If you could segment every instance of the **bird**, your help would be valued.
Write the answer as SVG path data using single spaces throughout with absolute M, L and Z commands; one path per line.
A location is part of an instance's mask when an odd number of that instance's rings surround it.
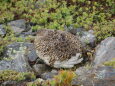
M 59 30 L 49 29 L 41 29 L 37 31 L 36 36 L 34 42 L 35 47 L 36 51 L 37 54 L 39 58 L 43 60 L 45 63 L 46 64 L 52 67 L 59 68 L 64 68 L 62 67 L 68 68 L 68 67 L 70 68 L 74 66 L 76 64 L 80 63 L 83 59 L 84 58 L 80 58 L 82 51 L 82 45 L 80 39 L 79 41 L 79 37 L 72 34 L 66 31 Z M 71 65 L 70 67 L 68 66 Z

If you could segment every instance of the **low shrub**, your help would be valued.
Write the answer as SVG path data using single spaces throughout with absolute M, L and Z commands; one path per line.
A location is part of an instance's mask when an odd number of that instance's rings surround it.
M 5 81 L 11 80 L 12 81 L 16 81 L 29 80 L 34 80 L 35 78 L 35 77 L 34 73 L 28 72 L 19 72 L 12 70 L 3 70 L 5 71 L 0 71 L 0 83 L 4 82 Z
M 74 0 L 43 0 L 45 1 L 39 0 L 1 0 L 0 3 L 0 23 L 5 23 L 6 25 L 8 21 L 20 19 L 24 18 L 27 22 L 32 23 L 33 23 L 33 27 L 31 28 L 33 32 L 37 31 L 39 29 L 46 28 L 55 29 L 64 30 L 65 26 L 66 27 L 74 26 L 72 27 L 75 28 L 83 27 L 87 30 L 93 29 L 97 38 L 98 42 L 99 42 L 107 37 L 111 36 L 115 36 L 115 31 L 114 24 L 115 22 L 114 17 L 115 11 L 114 6 L 114 0 Z M 1 40 L 5 40 L 5 42 L 9 42 L 10 39 L 17 41 L 25 41 L 20 38 L 18 38 L 14 37 L 12 33 L 9 32 L 12 32 L 7 30 L 9 36 L 5 36 L 4 38 L 0 39 Z M 1 47 L 0 48 L 0 54 L 3 50 L 5 45 L 4 45 L 4 41 L 3 42 L 3 43 L 0 43 Z
M 104 22 L 95 24 L 94 28 L 93 28 L 96 36 L 97 38 L 97 42 L 101 42 L 99 41 L 106 39 L 104 38 L 115 36 L 115 20 L 107 22 L 106 21 Z

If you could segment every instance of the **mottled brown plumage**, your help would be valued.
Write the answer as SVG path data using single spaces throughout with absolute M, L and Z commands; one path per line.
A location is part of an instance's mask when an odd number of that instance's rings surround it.
M 74 35 L 71 34 L 71 33 L 64 31 L 56 30 L 46 29 L 42 29 L 40 30 L 39 30 L 35 39 L 35 42 L 34 43 L 36 48 L 37 54 L 39 57 L 40 58 L 46 62 L 46 64 L 51 65 L 56 61 L 63 61 L 67 59 L 71 58 L 71 56 L 75 56 L 77 52 L 78 53 L 81 53 L 82 51 L 81 42 L 80 42 L 78 37 Z M 47 58 L 47 62 L 46 60 Z

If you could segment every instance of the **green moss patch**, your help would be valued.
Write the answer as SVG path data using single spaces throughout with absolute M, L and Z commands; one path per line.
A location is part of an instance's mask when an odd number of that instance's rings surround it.
M 110 61 L 108 61 L 103 64 L 106 66 L 113 66 L 111 67 L 115 68 L 115 58 L 114 58 Z
M 11 80 L 16 81 L 20 81 L 27 80 L 31 80 L 35 79 L 35 77 L 34 73 L 28 72 L 18 72 L 11 70 L 3 70 L 5 71 L 0 71 L 0 83 L 6 81 L 10 80 L 13 81 Z

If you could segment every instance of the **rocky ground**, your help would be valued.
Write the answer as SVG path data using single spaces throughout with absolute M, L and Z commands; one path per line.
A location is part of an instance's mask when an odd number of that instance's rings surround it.
M 86 31 L 82 28 L 73 29 L 69 29 L 69 31 L 66 27 L 65 30 L 71 33 L 74 33 L 74 35 L 79 35 L 80 40 L 83 46 L 87 52 L 87 56 L 82 58 L 85 60 L 83 62 L 82 60 L 80 64 L 71 68 L 73 73 L 74 72 L 77 76 L 78 77 L 74 77 L 68 86 L 115 86 L 115 37 L 109 37 L 105 39 L 98 44 L 96 44 L 96 38 L 94 34 L 93 35 L 93 30 Z M 47 65 L 46 64 L 43 60 L 44 59 L 41 60 L 36 53 L 36 50 L 32 40 L 28 42 L 17 42 L 7 45 L 7 46 L 2 56 L 2 60 L 0 60 L 0 71 L 11 70 L 19 72 L 32 72 L 35 74 L 35 78 L 33 79 L 28 79 L 30 80 L 25 79 L 20 81 L 13 80 L 9 80 L 6 78 L 7 79 L 3 81 L 3 77 L 1 76 L 3 72 L 0 72 L 0 86 L 26 86 L 29 82 L 33 83 L 37 81 L 41 83 L 42 82 L 46 82 L 47 80 L 51 80 L 55 77 L 54 76 L 59 74 L 60 70 L 59 66 L 58 69 L 54 67 L 54 68 L 51 67 Z M 31 28 L 31 25 L 30 24 L 26 24 L 25 20 L 22 19 L 18 20 L 12 21 L 8 23 L 11 27 L 11 28 L 15 33 L 16 37 L 22 37 L 22 38 L 24 41 L 26 37 L 32 37 L 34 40 L 35 36 L 35 33 L 32 32 L 30 28 Z M 3 25 L 1 23 L 0 28 L 0 35 L 4 36 L 6 33 L 7 32 L 3 29 Z M 30 86 L 41 86 L 39 85 L 27 85 Z M 53 85 L 44 85 L 47 86 L 55 86 Z M 64 85 L 62 86 L 66 86 L 68 85 Z M 67 70 L 69 71 L 69 69 L 66 69 Z M 74 61 L 74 60 L 75 59 L 71 60 Z M 4 77 L 6 76 L 4 75 L 3 75 Z M 64 69 L 65 71 L 65 68 L 63 68 Z

